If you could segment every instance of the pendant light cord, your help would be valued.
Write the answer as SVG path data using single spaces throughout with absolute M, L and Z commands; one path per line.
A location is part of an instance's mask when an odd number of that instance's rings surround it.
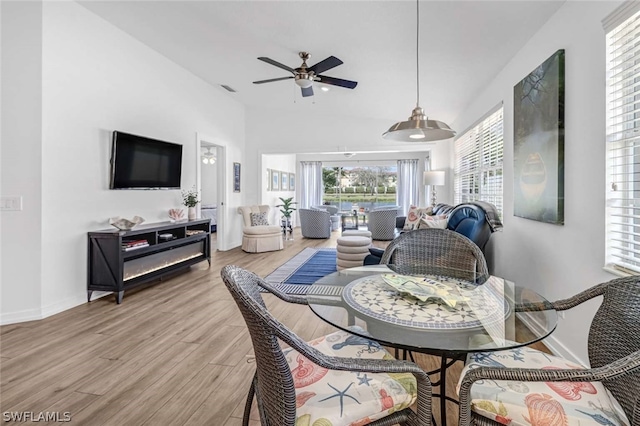
M 417 29 L 416 34 L 416 78 L 417 94 L 417 98 L 416 107 L 419 107 L 420 88 L 419 83 L 419 0 L 416 0 L 416 25 Z

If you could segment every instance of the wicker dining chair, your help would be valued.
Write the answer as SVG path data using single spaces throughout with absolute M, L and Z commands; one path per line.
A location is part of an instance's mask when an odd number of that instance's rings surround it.
M 389 426 L 394 424 L 429 425 L 431 418 L 431 385 L 427 374 L 417 364 L 395 360 L 375 342 L 341 331 L 306 343 L 270 314 L 260 294 L 260 287 L 266 287 L 260 277 L 237 266 L 227 265 L 221 271 L 222 279 L 236 302 L 247 324 L 255 352 L 256 368 L 244 413 L 243 424 L 247 426 L 254 392 L 257 400 L 262 426 L 291 426 L 297 424 L 365 424 Z M 415 412 L 409 407 L 417 399 L 417 408 Z M 291 348 L 281 349 L 279 339 Z M 349 357 L 340 356 L 349 353 Z
M 461 376 L 459 387 L 460 409 L 460 426 L 509 424 L 512 419 L 527 419 L 528 424 L 591 424 L 609 425 L 628 424 L 634 426 L 640 425 L 640 276 L 621 278 L 597 285 L 568 299 L 538 305 L 534 304 L 516 305 L 516 311 L 522 312 L 545 309 L 567 310 L 597 296 L 603 296 L 603 301 L 591 323 L 588 340 L 588 352 L 591 368 L 586 368 L 569 361 L 528 348 L 521 348 L 504 351 L 471 354 Z
M 449 275 L 481 283 L 485 282 L 489 275 L 487 264 L 484 255 L 477 245 L 465 236 L 451 230 L 431 228 L 411 231 L 401 234 L 389 244 L 382 255 L 381 264 L 389 264 L 415 266 L 423 266 L 434 271 L 440 268 Z

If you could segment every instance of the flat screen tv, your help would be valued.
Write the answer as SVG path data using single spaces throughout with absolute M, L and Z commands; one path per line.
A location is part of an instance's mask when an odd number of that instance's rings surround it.
M 166 142 L 122 132 L 114 131 L 112 141 L 110 189 L 179 189 L 181 181 L 182 145 Z

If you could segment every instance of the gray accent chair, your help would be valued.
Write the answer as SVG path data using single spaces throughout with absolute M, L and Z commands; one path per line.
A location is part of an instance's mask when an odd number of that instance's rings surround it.
M 368 225 L 368 230 L 371 232 L 373 240 L 382 240 L 386 241 L 394 239 L 396 235 L 396 218 L 398 214 L 398 207 L 380 207 L 382 208 L 377 208 L 368 213 L 367 217 Z
M 459 392 L 460 404 L 460 426 L 466 426 L 470 424 L 499 426 L 499 424 L 473 411 L 471 402 L 474 397 L 473 384 L 500 381 L 522 382 L 526 386 L 527 382 L 565 382 L 601 382 L 623 409 L 630 425 L 640 425 L 640 277 L 635 276 L 615 279 L 595 286 L 567 299 L 541 304 L 524 304 L 515 306 L 516 312 L 524 312 L 553 309 L 560 311 L 571 309 L 595 297 L 603 296 L 602 302 L 591 323 L 588 339 L 588 350 L 590 369 L 541 369 L 538 364 L 529 367 L 525 363 L 522 368 L 511 368 L 488 366 L 469 369 L 461 380 Z M 593 424 L 614 424 L 605 418 L 591 415 Z M 482 358 L 484 353 L 474 354 Z M 503 352 L 493 352 L 497 355 Z M 590 421 L 585 415 L 585 421 Z M 549 403 L 556 402 L 550 399 Z
M 485 257 L 479 247 L 468 238 L 454 231 L 443 229 L 430 228 L 412 231 L 401 234 L 389 244 L 382 255 L 381 264 L 390 264 L 412 266 L 420 265 L 433 271 L 440 268 L 450 276 L 476 282 L 481 285 L 488 279 L 489 273 Z
M 302 236 L 306 238 L 317 239 L 328 239 L 331 235 L 331 223 L 330 214 L 327 210 L 313 209 L 298 209 Z
M 317 206 L 312 206 L 311 209 L 327 210 L 330 214 L 331 226 L 331 231 L 335 231 L 341 228 L 341 215 L 337 213 L 339 212 L 338 207 L 330 205 L 319 205 Z
M 254 350 L 256 363 L 256 372 L 250 387 L 243 418 L 243 425 L 248 425 L 254 394 L 256 399 L 262 426 L 292 426 L 296 424 L 298 410 L 292 372 L 279 341 L 283 342 L 320 368 L 357 373 L 410 373 L 415 377 L 417 385 L 417 402 L 415 412 L 410 407 L 398 411 L 388 410 L 390 414 L 368 424 L 375 426 L 388 426 L 399 424 L 415 426 L 431 424 L 431 384 L 427 373 L 420 367 L 414 363 L 392 359 L 368 359 L 366 351 L 361 358 L 352 358 L 329 356 L 301 339 L 274 317 L 267 309 L 259 288 L 267 289 L 281 299 L 294 303 L 305 304 L 304 298 L 285 295 L 254 274 L 234 265 L 226 265 L 221 272 L 222 279 L 241 312 L 249 330 Z M 339 409 L 341 399 L 327 400 L 326 405 L 327 412 Z

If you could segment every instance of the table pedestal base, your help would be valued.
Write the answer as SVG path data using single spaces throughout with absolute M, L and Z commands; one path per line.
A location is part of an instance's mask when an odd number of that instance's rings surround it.
M 440 388 L 438 393 L 432 393 L 432 397 L 439 398 L 440 402 L 440 419 L 439 426 L 447 426 L 446 411 L 446 405 L 447 401 L 454 403 L 459 406 L 459 401 L 446 395 L 446 373 L 449 367 L 450 367 L 460 360 L 464 362 L 466 358 L 466 354 L 456 354 L 452 356 L 447 356 L 443 354 L 441 356 L 440 354 L 441 362 L 440 368 L 426 372 L 430 376 L 435 374 L 439 374 L 438 380 L 431 382 L 432 386 Z M 407 361 L 407 355 L 412 362 L 415 362 L 412 352 L 402 349 L 402 359 Z M 395 353 L 395 357 L 399 359 L 399 351 L 396 347 Z M 433 421 L 434 425 L 438 424 L 434 417 Z

